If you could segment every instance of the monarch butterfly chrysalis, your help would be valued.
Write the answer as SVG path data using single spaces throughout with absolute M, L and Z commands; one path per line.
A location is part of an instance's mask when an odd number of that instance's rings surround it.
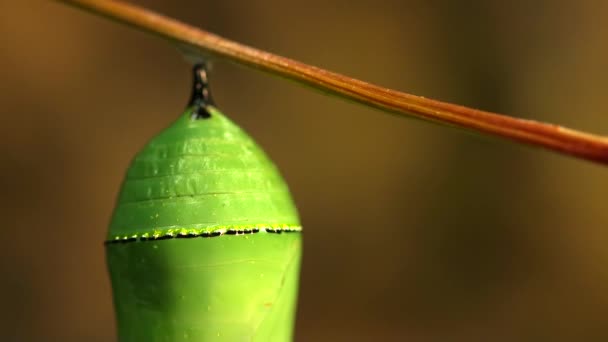
M 190 105 L 174 124 L 151 140 L 133 160 L 124 181 L 111 222 L 106 247 L 107 259 L 112 285 L 120 341 L 291 341 L 295 313 L 301 252 L 301 225 L 286 184 L 273 164 L 251 138 L 227 118 L 213 104 L 209 93 L 205 65 L 194 66 L 194 85 Z

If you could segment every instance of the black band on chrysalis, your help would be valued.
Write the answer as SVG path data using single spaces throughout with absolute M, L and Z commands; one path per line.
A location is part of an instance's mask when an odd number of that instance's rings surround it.
M 214 103 L 210 91 L 208 81 L 206 64 L 201 63 L 195 65 L 193 68 L 193 81 L 191 98 L 188 107 L 194 107 L 192 115 L 192 119 L 206 119 L 212 117 L 206 106 L 214 105 Z

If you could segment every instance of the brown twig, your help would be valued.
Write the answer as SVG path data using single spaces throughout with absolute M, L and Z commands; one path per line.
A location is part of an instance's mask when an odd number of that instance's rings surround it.
M 515 118 L 416 96 L 381 87 L 266 52 L 234 42 L 140 7 L 120 2 L 104 0 L 59 0 L 64 2 L 160 36 L 202 54 L 229 60 L 290 79 L 335 95 L 392 113 L 411 116 L 461 127 L 556 151 L 576 157 L 608 165 L 608 138 L 549 124 Z

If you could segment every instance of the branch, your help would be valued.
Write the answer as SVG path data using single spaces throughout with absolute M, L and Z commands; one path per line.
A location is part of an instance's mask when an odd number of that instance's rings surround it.
M 116 1 L 100 0 L 58 0 L 60 1 L 118 21 L 169 40 L 197 53 L 227 60 L 283 77 L 337 96 L 388 112 L 404 116 L 410 116 L 469 129 L 492 136 L 496 136 L 608 165 L 608 138 L 549 124 L 515 118 L 421 97 L 385 88 L 253 48 L 218 36 L 140 7 Z

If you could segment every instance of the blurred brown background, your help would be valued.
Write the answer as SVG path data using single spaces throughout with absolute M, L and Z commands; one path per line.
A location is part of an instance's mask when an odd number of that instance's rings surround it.
M 608 170 L 591 163 L 427 123 L 395 117 L 325 96 L 294 84 L 219 61 L 214 64 L 213 89 L 217 103 L 265 147 L 290 184 L 305 226 L 305 250 L 296 336 L 298 341 L 608 341 L 608 190 Z M 190 68 L 173 47 L 158 39 L 50 1 L 0 1 L 0 186 L 3 190 L 0 213 L 4 231 L 0 259 L 1 341 L 114 341 L 114 320 L 102 242 L 123 174 L 133 154 L 180 113 L 189 97 Z M 242 42 L 375 83 L 429 97 L 608 134 L 606 95 L 608 88 L 607 2 L 598 0 L 470 1 L 433 0 L 381 1 L 237 1 L 141 1 L 137 3 Z

